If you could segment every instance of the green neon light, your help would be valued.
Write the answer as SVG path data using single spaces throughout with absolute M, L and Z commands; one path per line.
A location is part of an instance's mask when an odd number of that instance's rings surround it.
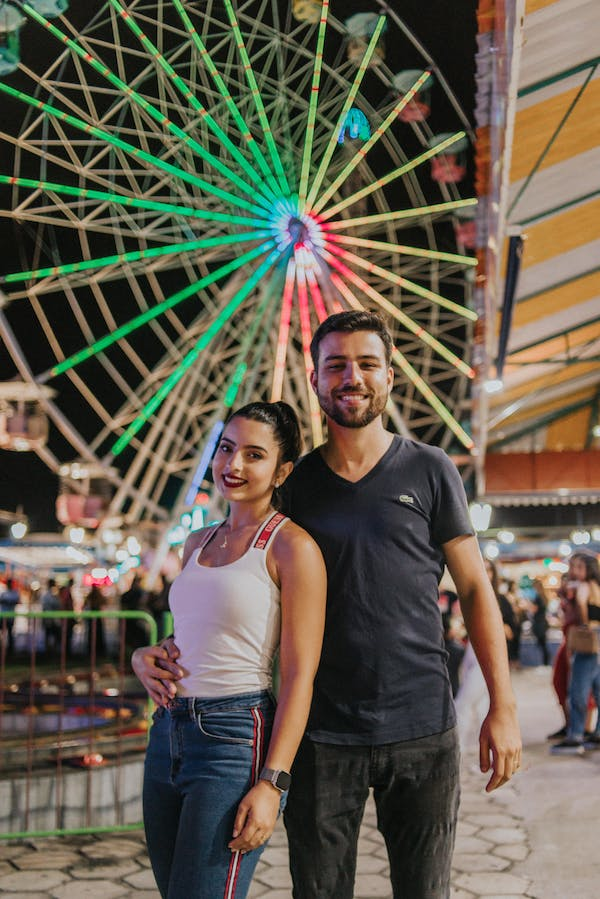
M 0 279 L 7 284 L 43 278 L 48 276 L 68 274 L 100 268 L 116 264 L 138 261 L 142 259 L 155 258 L 217 246 L 240 243 L 264 238 L 269 236 L 269 231 L 255 231 L 241 235 L 235 234 L 184 242 L 97 258 L 74 263 L 9 274 Z
M 454 143 L 467 136 L 463 130 L 453 135 L 434 147 L 429 149 L 410 161 L 391 172 L 387 175 L 380 178 L 329 208 L 321 214 L 321 219 L 326 220 L 343 209 L 355 203 L 410 171 L 446 149 Z
M 271 189 L 270 194 L 273 198 L 279 195 L 280 189 L 255 139 L 238 109 L 225 83 L 186 11 L 181 0 L 172 0 L 174 5 L 182 21 L 184 26 L 200 55 L 202 60 L 226 104 L 227 108 L 235 121 L 255 160 Z M 235 146 L 231 145 L 230 152 L 251 178 L 258 184 L 262 184 L 261 179 Z
M 290 189 L 272 133 L 270 125 L 248 55 L 231 0 L 224 0 L 225 9 L 231 25 L 238 50 L 244 69 L 245 76 L 256 108 L 272 162 L 282 190 L 288 195 Z
M 356 151 L 353 157 L 318 200 L 312 207 L 313 213 L 318 213 L 349 175 L 359 164 L 369 151 L 381 138 L 396 119 L 400 111 L 411 101 L 414 96 L 430 77 L 431 72 L 427 69 L 416 81 L 411 89 L 404 95 L 399 100 L 383 122 L 376 128 L 368 141 Z
M 60 112 L 52 106 L 10 86 L 0 80 L 0 90 L 8 95 L 21 100 L 32 107 L 45 112 L 51 117 L 67 123 L 79 130 L 105 141 L 113 146 L 120 148 L 137 159 L 143 160 L 152 166 L 170 174 L 183 181 L 194 185 L 213 195 L 223 199 L 235 206 L 247 209 L 252 212 L 261 215 L 265 215 L 265 210 L 230 193 L 212 185 L 195 175 L 166 162 L 158 157 L 154 156 L 103 130 L 65 112 Z
M 348 112 L 354 101 L 375 49 L 382 30 L 386 22 L 386 17 L 382 15 L 379 18 L 362 61 L 355 75 L 354 80 L 342 109 L 336 125 L 332 131 L 330 138 L 307 198 L 306 207 L 311 208 L 319 191 L 328 166 L 337 144 L 337 139 Z M 302 207 L 300 213 L 305 211 Z
M 330 235 L 329 239 L 335 243 L 353 246 L 359 246 L 387 251 L 404 255 L 449 262 L 474 267 L 478 264 L 476 257 L 433 250 L 362 238 L 339 235 Z
M 50 376 L 55 377 L 71 369 L 83 361 L 98 353 L 135 330 L 216 281 L 241 267 L 269 250 L 274 244 L 274 240 L 270 240 L 256 248 L 220 267 L 207 276 L 179 291 L 152 308 L 137 316 L 97 341 L 62 361 L 50 370 Z
M 378 214 L 347 219 L 341 219 L 328 223 L 327 230 L 339 230 L 348 227 L 355 227 L 361 225 L 371 225 L 393 221 L 445 212 L 477 205 L 477 198 L 471 198 L 452 201 L 421 207 L 414 207 L 404 210 L 399 210 Z
M 308 181 L 314 136 L 320 81 L 321 76 L 325 35 L 329 6 L 329 0 L 322 0 L 322 7 L 318 33 L 312 82 L 307 121 L 299 188 L 299 209 L 304 209 L 307 195 Z
M 199 355 L 209 344 L 216 335 L 232 316 L 244 300 L 279 257 L 280 251 L 275 249 L 260 266 L 215 319 L 207 330 L 187 354 L 179 365 L 115 443 L 112 448 L 113 455 L 117 456 L 123 451 L 145 423 L 159 407 L 187 371 L 195 362 Z
M 82 188 L 51 182 L 4 175 L 0 175 L 0 184 L 12 185 L 73 196 L 84 199 L 96 199 L 103 202 L 116 204 L 125 207 L 138 208 L 158 212 L 162 214 L 175 214 L 179 216 L 246 226 L 263 227 L 265 223 L 263 218 L 254 218 L 210 211 L 158 201 L 153 201 L 135 197 L 129 197 L 109 192 L 86 188 Z
M 186 84 L 167 61 L 156 47 L 137 24 L 129 12 L 124 9 L 117 0 L 108 0 L 147 51 L 169 77 L 172 82 L 192 108 L 200 114 L 203 120 L 216 136 L 249 175 L 253 168 L 243 158 L 235 145 Z
M 243 379 L 247 371 L 248 367 L 246 362 L 242 362 L 236 367 L 230 384 L 225 395 L 223 403 L 225 407 L 229 409 L 233 406 Z
M 69 47 L 79 57 L 113 85 L 142 108 L 156 121 L 163 127 L 167 129 L 240 189 L 245 193 L 251 196 L 256 196 L 256 188 L 248 184 L 224 163 L 212 154 L 182 129 L 169 120 L 166 116 L 115 74 L 104 64 L 99 61 L 33 8 L 26 3 L 21 7 L 25 13 L 45 28 L 62 43 Z M 266 198 L 262 204 L 269 208 L 269 202 Z M 255 198 L 260 202 L 260 195 Z

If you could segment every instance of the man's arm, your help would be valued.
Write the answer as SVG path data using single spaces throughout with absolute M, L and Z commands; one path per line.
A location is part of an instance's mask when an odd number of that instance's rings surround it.
M 510 679 L 507 651 L 502 619 L 497 601 L 487 576 L 476 537 L 464 535 L 445 543 L 443 549 L 448 567 L 460 598 L 461 608 L 468 635 L 480 665 L 489 692 L 490 708 L 480 730 L 480 767 L 482 772 L 493 771 L 485 790 L 489 792 L 508 781 L 521 764 L 521 741 L 515 700 Z

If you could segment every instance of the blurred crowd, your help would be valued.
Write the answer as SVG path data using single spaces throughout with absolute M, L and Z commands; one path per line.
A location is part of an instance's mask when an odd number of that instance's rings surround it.
M 147 619 L 133 615 L 121 621 L 112 616 L 93 618 L 82 617 L 81 612 L 148 612 L 157 623 L 158 633 L 162 634 L 165 614 L 168 610 L 168 592 L 171 583 L 160 577 L 150 590 L 140 575 L 134 573 L 121 590 L 114 584 L 82 584 L 71 576 L 63 578 L 49 578 L 43 582 L 33 579 L 28 582 L 0 575 L 0 612 L 16 612 L 15 616 L 2 616 L 0 624 L 0 649 L 8 661 L 36 650 L 36 654 L 54 656 L 64 652 L 66 657 L 81 656 L 100 658 L 117 657 L 124 638 L 127 659 L 134 648 L 148 643 L 150 632 Z M 21 616 L 19 612 L 42 612 L 73 613 L 72 616 L 38 619 Z

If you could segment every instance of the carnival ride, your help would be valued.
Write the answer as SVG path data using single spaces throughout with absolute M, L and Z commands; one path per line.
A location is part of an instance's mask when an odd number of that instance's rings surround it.
M 56 437 L 16 447 L 7 435 L 4 447 L 35 450 L 56 473 L 67 463 L 103 473 L 111 488 L 101 514 L 114 522 L 167 521 L 195 503 L 198 492 L 206 489 L 209 460 L 229 408 L 252 399 L 287 399 L 299 410 L 309 446 L 322 440 L 322 418 L 309 384 L 311 330 L 333 310 L 368 307 L 382 312 L 393 330 L 396 383 L 387 412 L 393 429 L 465 453 L 473 447 L 468 431 L 469 351 L 475 317 L 471 297 L 475 258 L 466 253 L 460 226 L 476 200 L 459 194 L 469 122 L 437 65 L 398 14 L 382 2 L 371 3 L 371 13 L 342 21 L 334 15 L 336 3 L 274 0 L 130 0 L 108 0 L 81 29 L 72 23 L 66 2 L 6 0 L 0 7 L 19 11 L 11 32 L 36 30 L 57 53 L 45 70 L 23 61 L 5 33 L 0 95 L 4 108 L 23 110 L 18 134 L 2 133 L 3 159 L 14 156 L 13 170 L 0 172 L 7 214 L 17 226 L 19 252 L 5 259 L 0 285 L 0 329 L 14 367 L 0 393 L 0 427 L 31 402 L 48 417 Z M 436 93 L 455 129 L 433 135 L 427 117 Z M 399 48 L 414 61 L 408 74 L 398 72 Z M 18 434 L 27 441 L 26 421 Z

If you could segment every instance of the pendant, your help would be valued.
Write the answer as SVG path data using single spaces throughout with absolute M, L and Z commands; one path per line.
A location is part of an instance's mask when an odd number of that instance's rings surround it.
M 223 543 L 219 545 L 219 548 L 223 549 L 227 547 L 227 535 L 225 535 Z

